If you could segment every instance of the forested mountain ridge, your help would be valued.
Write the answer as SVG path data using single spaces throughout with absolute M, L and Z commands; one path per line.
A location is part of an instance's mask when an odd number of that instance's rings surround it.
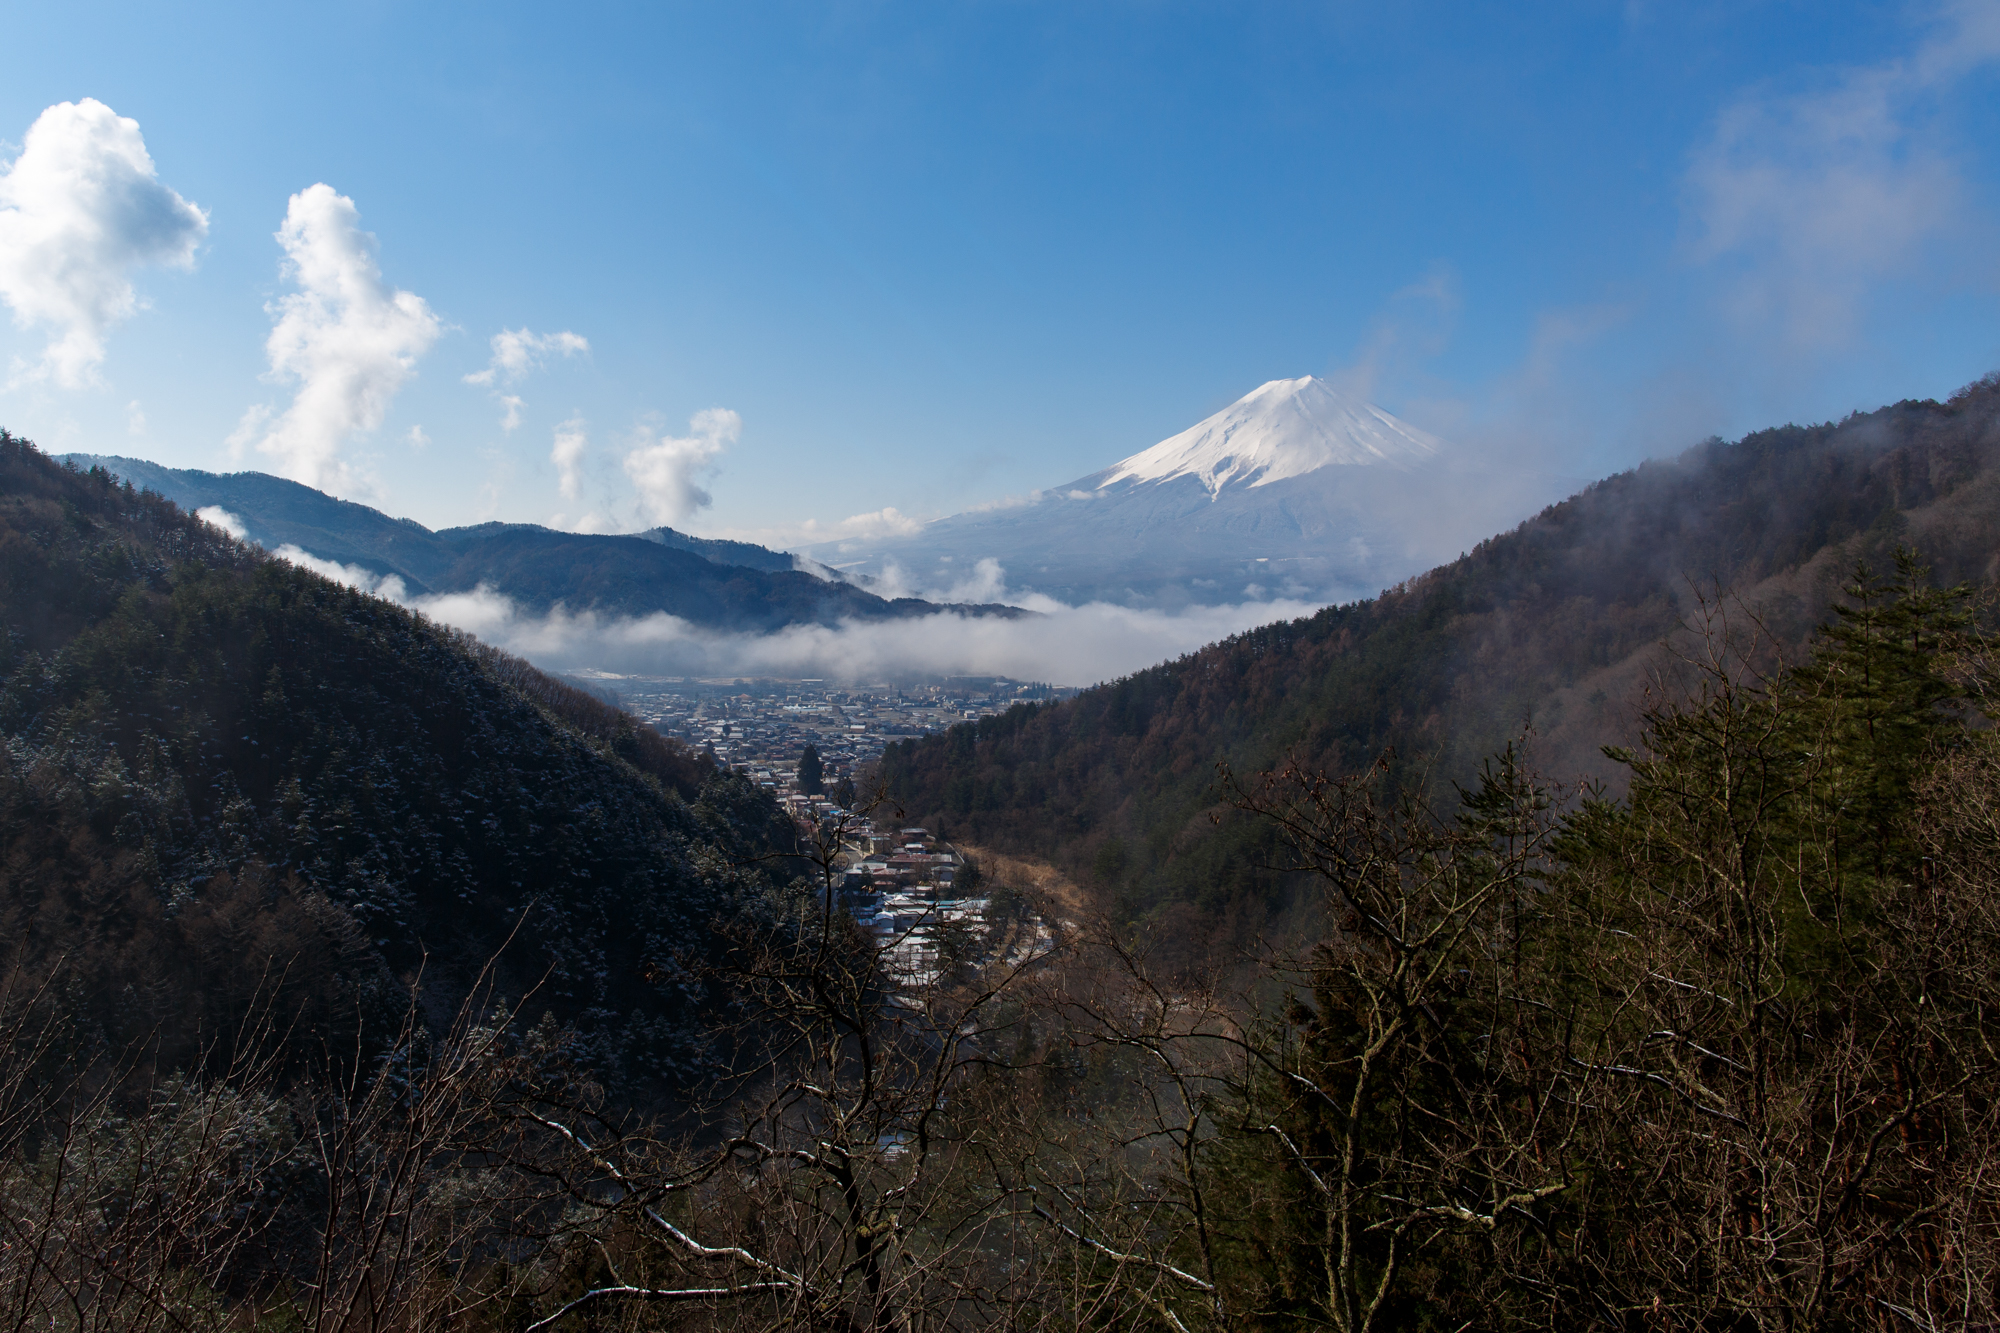
M 1914 543 L 1942 580 L 1994 581 L 2000 514 L 2000 389 L 1989 377 L 1943 403 L 1911 400 L 1835 423 L 1761 431 L 1731 445 L 1717 440 L 1602 481 L 1449 564 L 1369 600 L 1257 629 L 1056 704 L 1032 705 L 887 750 L 878 775 L 911 819 L 980 843 L 1053 861 L 1140 912 L 1181 900 L 1215 913 L 1232 901 L 1275 903 L 1268 828 L 1232 817 L 1214 806 L 1217 761 L 1254 773 L 1293 755 L 1314 766 L 1350 771 L 1392 748 L 1408 772 L 1420 766 L 1436 781 L 1463 780 L 1526 725 L 1540 733 L 1536 758 L 1553 772 L 1611 776 L 1596 747 L 1634 733 L 1632 700 L 1661 644 L 1695 609 L 1699 589 L 1729 589 L 1753 602 L 1780 640 L 1797 645 L 1823 616 L 1857 556 L 1885 565 L 1896 541 Z
M 532 524 L 494 522 L 436 531 L 291 481 L 254 472 L 216 474 L 119 457 L 77 454 L 68 457 L 81 467 L 97 466 L 172 500 L 188 511 L 219 505 L 244 525 L 246 538 L 273 550 L 289 544 L 321 559 L 399 578 L 417 596 L 493 588 L 535 615 L 555 607 L 637 617 L 663 612 L 710 629 L 768 632 L 791 625 L 894 619 L 952 610 L 965 614 L 1018 616 L 1017 608 L 993 605 L 946 606 L 909 598 L 888 600 L 851 584 L 798 570 L 790 556 L 746 543 L 705 541 L 664 529 L 629 535 L 564 533 Z
M 613 1081 L 669 1084 L 693 1071 L 697 967 L 714 917 L 757 879 L 731 867 L 786 843 L 790 825 L 762 793 L 588 696 L 412 612 L 267 556 L 99 469 L 79 473 L 0 433 L 0 796 L 6 962 L 29 973 L 62 957 L 79 977 L 80 1017 L 114 1047 L 154 1033 L 162 1068 L 191 1059 L 276 988 L 301 1036 L 323 1041 L 399 1014 L 412 978 L 447 1008 L 517 929 L 499 974 L 504 994 L 539 986 L 537 1004 L 583 1033 L 592 1062 Z

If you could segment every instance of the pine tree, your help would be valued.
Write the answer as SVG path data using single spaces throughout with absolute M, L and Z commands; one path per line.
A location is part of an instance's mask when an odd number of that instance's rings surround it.
M 1820 629 L 1811 660 L 1788 674 L 1781 689 L 1801 727 L 1801 750 L 1818 762 L 1812 789 L 1819 816 L 1833 825 L 1843 866 L 1876 877 L 1909 871 L 1916 853 L 1909 821 L 1918 774 L 1927 757 L 1963 733 L 1964 702 L 1961 689 L 1946 675 L 1951 646 L 1972 627 L 1971 585 L 1935 589 L 1913 551 L 1898 547 L 1893 579 L 1879 579 L 1861 563 L 1845 589 L 1852 604 L 1836 606 L 1837 621 Z
M 797 766 L 798 789 L 804 794 L 815 797 L 825 791 L 823 762 L 815 746 L 808 743 Z

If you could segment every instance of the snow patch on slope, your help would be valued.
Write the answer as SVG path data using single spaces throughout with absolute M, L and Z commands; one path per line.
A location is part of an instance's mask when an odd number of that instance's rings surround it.
M 1385 465 L 1401 468 L 1425 461 L 1437 452 L 1442 442 L 1380 409 L 1342 395 L 1317 378 L 1270 381 L 1197 425 L 1115 465 L 1096 489 L 1102 490 L 1118 483 L 1161 483 L 1183 475 L 1196 476 L 1213 497 L 1230 484 L 1259 487 L 1331 466 Z

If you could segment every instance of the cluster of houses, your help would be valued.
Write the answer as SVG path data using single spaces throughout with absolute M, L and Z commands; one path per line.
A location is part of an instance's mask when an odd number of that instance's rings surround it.
M 994 920 L 991 897 L 983 892 L 958 851 L 922 827 L 878 828 L 869 820 L 852 821 L 842 855 L 840 900 L 857 923 L 880 941 L 890 976 L 905 986 L 927 986 L 948 968 L 985 960 L 1004 948 L 1017 959 L 1048 949 L 1051 935 L 1037 920 Z

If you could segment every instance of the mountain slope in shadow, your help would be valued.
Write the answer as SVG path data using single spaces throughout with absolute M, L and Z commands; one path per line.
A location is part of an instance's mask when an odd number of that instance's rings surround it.
M 1002 605 L 939 604 L 909 598 L 885 599 L 854 585 L 798 570 L 791 556 L 747 543 L 710 541 L 663 529 L 632 535 L 567 534 L 535 525 L 494 523 L 436 531 L 285 479 L 254 472 L 221 474 L 175 468 L 123 457 L 73 454 L 67 460 L 85 468 L 96 466 L 193 511 L 219 506 L 241 526 L 245 538 L 274 551 L 289 545 L 324 560 L 399 579 L 417 596 L 492 589 L 536 615 L 560 606 L 630 617 L 666 613 L 707 629 L 766 633 L 793 625 L 892 620 L 949 611 L 967 615 L 1015 617 L 1029 613 Z

